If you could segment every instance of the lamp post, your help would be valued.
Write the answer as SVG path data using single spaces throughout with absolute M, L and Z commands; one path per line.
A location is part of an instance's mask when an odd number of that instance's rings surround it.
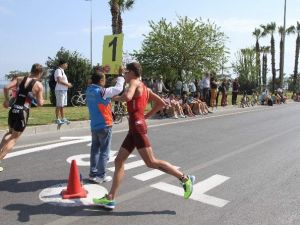
M 92 51 L 92 32 L 93 34 L 92 29 L 93 20 L 92 9 L 92 0 L 86 0 L 84 1 L 89 1 L 90 3 L 90 59 L 91 67 L 93 67 L 92 58 L 92 54 L 93 56 Z

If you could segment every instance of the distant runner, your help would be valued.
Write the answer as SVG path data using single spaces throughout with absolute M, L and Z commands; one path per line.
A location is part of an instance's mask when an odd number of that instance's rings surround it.
M 186 175 L 179 171 L 176 167 L 165 161 L 157 159 L 155 157 L 147 135 L 147 126 L 145 120 L 149 118 L 164 107 L 165 103 L 159 96 L 155 94 L 140 81 L 141 73 L 141 66 L 137 63 L 131 63 L 126 65 L 125 80 L 129 85 L 128 89 L 120 96 L 113 97 L 115 101 L 126 101 L 129 117 L 129 131 L 121 147 L 115 160 L 115 169 L 112 186 L 109 194 L 101 198 L 94 198 L 93 201 L 96 205 L 102 206 L 110 209 L 114 209 L 116 204 L 115 199 L 118 189 L 124 176 L 124 166 L 125 162 L 134 149 L 136 148 L 147 166 L 151 168 L 157 169 L 174 176 L 180 180 L 184 189 L 184 198 L 188 199 L 192 193 L 195 177 L 191 175 Z M 154 106 L 151 111 L 144 115 L 144 111 L 149 100 L 154 102 Z
M 31 73 L 30 76 L 23 77 L 19 77 L 13 80 L 8 84 L 4 88 L 4 101 L 3 105 L 5 108 L 9 108 L 9 90 L 13 89 L 18 86 L 18 90 L 15 102 L 11 107 L 9 111 L 8 120 L 9 131 L 5 134 L 0 144 L 0 163 L 3 158 L 10 152 L 16 143 L 17 139 L 21 136 L 26 127 L 29 115 L 29 110 L 32 100 L 36 97 L 37 106 L 42 106 L 44 102 L 43 95 L 43 86 L 39 80 L 43 72 L 43 67 L 39 64 L 34 64 L 31 69 Z M 0 172 L 3 171 L 3 167 L 0 166 Z

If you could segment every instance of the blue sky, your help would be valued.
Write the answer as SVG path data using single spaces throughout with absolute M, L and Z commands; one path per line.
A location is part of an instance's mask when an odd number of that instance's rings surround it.
M 10 71 L 15 70 L 28 71 L 33 63 L 38 62 L 44 64 L 49 56 L 53 57 L 62 46 L 71 51 L 77 51 L 87 58 L 90 58 L 90 2 L 83 0 L 0 0 L 0 79 Z M 241 48 L 250 47 L 255 44 L 255 39 L 252 35 L 252 31 L 261 24 L 266 24 L 273 21 L 281 25 L 283 24 L 283 8 L 284 0 L 136 0 L 134 8 L 123 14 L 124 24 L 124 50 L 129 51 L 140 49 L 144 34 L 149 33 L 148 20 L 158 21 L 163 17 L 170 21 L 175 22 L 178 16 L 187 16 L 191 18 L 200 18 L 213 20 L 229 38 L 226 44 L 231 53 L 231 61 L 235 60 L 233 55 Z M 93 63 L 101 63 L 103 35 L 111 34 L 111 16 L 107 0 L 93 0 Z M 286 39 L 286 57 L 285 70 L 288 74 L 293 72 L 295 45 L 296 36 L 292 35 Z M 295 25 L 297 20 L 300 21 L 300 7 L 299 0 L 287 0 L 287 25 Z M 276 34 L 276 51 L 279 52 L 279 35 Z M 269 42 L 269 38 L 261 39 L 261 44 L 266 46 Z

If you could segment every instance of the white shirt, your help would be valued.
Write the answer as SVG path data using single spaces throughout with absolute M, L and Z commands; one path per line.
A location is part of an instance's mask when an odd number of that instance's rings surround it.
M 119 76 L 116 81 L 116 82 L 115 86 L 107 88 L 103 88 L 104 93 L 103 95 L 103 99 L 112 98 L 112 97 L 117 95 L 121 92 L 122 92 L 125 80 L 124 77 L 120 76 Z
M 55 91 L 62 90 L 68 90 L 68 87 L 65 85 L 61 84 L 56 81 L 58 80 L 58 76 L 59 77 L 61 81 L 68 83 L 68 80 L 66 74 L 65 74 L 63 69 L 59 67 L 59 68 L 55 70 L 54 77 L 55 81 L 57 82 L 55 88 Z

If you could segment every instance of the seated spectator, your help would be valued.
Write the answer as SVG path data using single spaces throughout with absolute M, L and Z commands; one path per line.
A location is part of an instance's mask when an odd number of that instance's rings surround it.
M 184 113 L 188 116 L 191 117 L 196 116 L 193 113 L 191 108 L 189 104 L 188 97 L 187 93 L 185 92 L 183 92 L 182 100 L 180 101 L 181 105 L 182 108 Z
M 196 101 L 200 104 L 200 110 L 201 110 L 200 112 L 204 115 L 206 115 L 208 113 L 212 113 L 212 111 L 210 111 L 206 103 L 206 102 L 203 101 L 201 97 L 201 93 L 199 92 L 197 92 L 196 95 L 197 96 L 193 99 Z
M 183 118 L 187 117 L 185 116 L 182 108 L 178 100 L 176 99 L 174 94 L 170 94 L 169 98 L 171 107 L 173 108 L 174 112 L 182 118 Z

